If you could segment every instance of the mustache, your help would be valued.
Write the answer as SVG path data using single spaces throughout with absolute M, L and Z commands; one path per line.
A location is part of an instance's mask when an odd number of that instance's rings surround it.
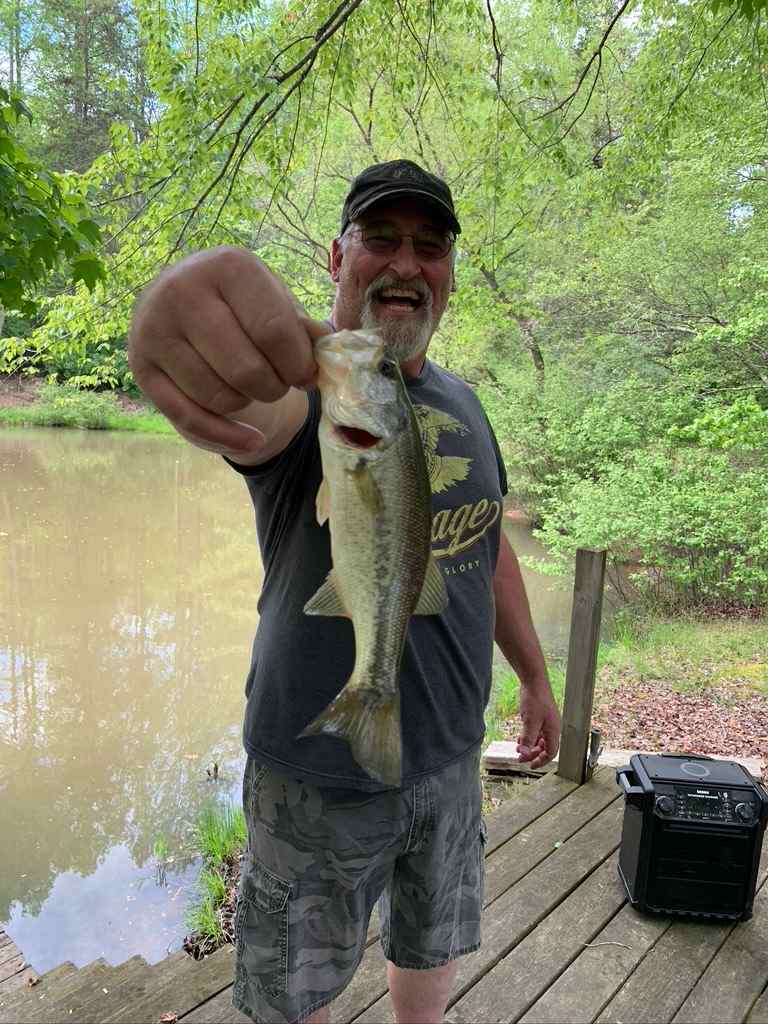
M 386 288 L 397 288 L 408 289 L 416 292 L 421 300 L 430 305 L 432 300 L 431 292 L 425 282 L 419 279 L 407 280 L 403 279 L 398 275 L 391 272 L 385 272 L 371 282 L 365 291 L 364 302 L 369 302 L 380 291 Z

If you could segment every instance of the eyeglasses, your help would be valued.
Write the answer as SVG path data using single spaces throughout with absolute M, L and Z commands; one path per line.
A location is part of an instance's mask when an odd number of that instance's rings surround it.
M 379 224 L 353 229 L 354 232 L 360 234 L 363 246 L 370 252 L 379 255 L 394 255 L 399 249 L 403 239 L 407 237 L 412 239 L 414 251 L 421 259 L 436 260 L 444 257 L 450 252 L 454 242 L 454 236 L 448 232 L 426 228 L 411 234 L 402 233 L 390 226 Z

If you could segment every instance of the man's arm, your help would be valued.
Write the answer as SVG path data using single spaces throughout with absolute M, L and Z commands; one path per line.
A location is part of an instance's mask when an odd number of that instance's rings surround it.
M 556 755 L 560 737 L 560 717 L 552 692 L 544 658 L 534 626 L 518 560 L 509 542 L 502 532 L 498 559 L 494 579 L 494 593 L 496 608 L 495 640 L 520 680 L 520 713 L 524 728 L 518 739 L 518 749 L 521 761 L 529 762 L 532 768 L 540 767 Z

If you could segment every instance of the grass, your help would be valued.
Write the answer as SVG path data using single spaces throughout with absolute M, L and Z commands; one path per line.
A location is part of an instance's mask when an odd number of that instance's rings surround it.
M 692 616 L 673 619 L 627 618 L 618 621 L 612 642 L 601 647 L 600 659 L 601 677 L 604 684 L 628 676 L 640 679 L 664 681 L 680 692 L 711 686 L 726 687 L 747 687 L 768 695 L 768 618 L 698 618 Z
M 176 435 L 170 423 L 159 413 L 150 409 L 145 411 L 127 412 L 121 408 L 116 395 L 110 392 L 95 392 L 87 391 L 49 379 L 39 389 L 39 399 L 31 404 L 0 409 L 0 425 L 13 426 L 65 427 L 85 429 L 130 431 L 153 434 Z
M 221 808 L 211 804 L 204 807 L 200 814 L 197 827 L 197 844 L 205 860 L 215 865 L 219 865 L 230 861 L 246 843 L 247 833 L 244 815 L 241 809 L 228 804 Z
M 517 715 L 519 710 L 519 679 L 513 671 L 503 671 L 495 673 L 490 700 L 485 715 L 486 732 L 484 744 L 507 738 L 506 723 Z M 565 682 L 565 666 L 554 659 L 550 659 L 548 665 L 550 680 L 555 698 L 562 711 Z
M 220 911 L 225 902 L 227 893 L 227 882 L 219 871 L 213 868 L 203 868 L 198 880 L 198 895 L 185 916 L 186 924 L 199 936 L 209 940 L 219 946 L 224 940 L 224 931 L 222 925 Z
M 211 804 L 205 806 L 199 815 L 196 832 L 196 845 L 205 861 L 198 880 L 196 894 L 185 915 L 185 921 L 195 937 L 194 945 L 200 954 L 211 951 L 231 937 L 235 882 L 238 874 L 239 856 L 247 841 L 247 832 L 243 811 L 228 803 L 222 807 Z
M 615 619 L 612 638 L 602 643 L 599 651 L 596 696 L 622 683 L 650 681 L 662 682 L 681 692 L 715 686 L 740 691 L 746 689 L 768 696 L 768 618 L 698 618 L 693 616 L 670 619 L 625 614 Z M 519 708 L 519 682 L 514 672 L 497 670 L 486 715 L 486 742 L 508 738 L 508 722 L 517 716 Z M 565 683 L 565 664 L 549 659 L 550 678 L 555 697 L 562 711 Z

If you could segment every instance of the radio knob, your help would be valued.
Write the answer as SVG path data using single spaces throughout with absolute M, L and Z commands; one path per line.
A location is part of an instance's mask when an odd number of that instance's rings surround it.
M 655 802 L 655 808 L 658 813 L 665 815 L 672 814 L 675 808 L 674 800 L 669 796 L 663 795 L 658 797 Z
M 751 803 L 741 802 L 736 805 L 735 810 L 736 815 L 742 822 L 752 822 L 754 815 L 754 810 Z

